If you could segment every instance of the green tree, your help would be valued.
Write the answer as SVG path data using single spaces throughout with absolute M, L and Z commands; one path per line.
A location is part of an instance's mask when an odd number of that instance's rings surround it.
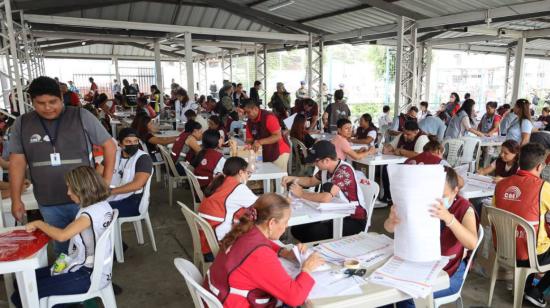
M 367 57 L 369 61 L 375 65 L 375 71 L 377 79 L 381 79 L 385 78 L 386 70 L 386 58 L 389 54 L 390 58 L 389 69 L 389 73 L 390 81 L 393 81 L 395 78 L 395 52 L 387 52 L 388 47 L 380 46 L 369 46 Z

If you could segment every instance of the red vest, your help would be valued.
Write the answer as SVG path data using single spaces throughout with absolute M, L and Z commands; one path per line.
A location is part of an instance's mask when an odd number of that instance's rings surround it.
M 271 134 L 268 130 L 266 126 L 267 121 L 267 117 L 273 113 L 264 110 L 260 110 L 260 120 L 257 122 L 251 121 L 253 120 L 249 118 L 247 122 L 247 127 L 249 127 L 253 140 L 257 140 L 266 138 L 271 136 Z M 279 143 L 278 141 L 274 143 L 266 145 L 262 145 L 262 154 L 264 162 L 272 162 L 279 158 L 280 155 L 279 150 Z
M 441 253 L 444 256 L 448 256 L 452 257 L 444 268 L 444 269 L 450 277 L 455 273 L 463 259 L 464 255 L 464 247 L 457 238 L 456 238 L 451 229 L 444 225 L 443 223 L 440 237 Z M 454 215 L 456 222 L 461 223 L 465 214 L 471 206 L 470 202 L 462 197 L 457 195 L 453 203 L 449 209 L 449 212 Z M 477 216 L 476 218 L 476 228 L 477 226 Z
M 419 132 L 415 138 L 411 141 L 405 141 L 405 139 L 402 134 L 399 138 L 398 145 L 397 143 L 397 148 L 402 148 L 409 151 L 414 151 L 417 140 L 421 136 L 425 134 L 423 132 Z
M 417 119 L 409 116 L 409 115 L 401 113 L 398 118 L 399 122 L 399 124 L 398 131 L 402 132 L 404 127 L 405 122 L 409 121 L 413 121 L 417 122 Z
M 369 133 L 372 131 L 378 131 L 376 127 L 372 125 L 367 128 L 366 129 L 362 127 L 358 127 L 356 133 L 356 137 L 359 139 L 365 139 L 368 137 L 368 133 Z
M 190 133 L 182 132 L 178 137 L 175 142 L 172 148 L 171 156 L 173 161 L 177 162 L 180 156 L 180 154 L 183 149 L 184 148 L 187 137 L 189 137 Z
M 264 246 L 271 249 L 272 245 L 270 241 L 258 229 L 255 225 L 252 229 L 237 239 L 233 245 L 226 251 L 220 251 L 209 270 L 204 283 L 206 288 L 208 289 L 224 304 L 230 292 L 231 285 L 229 283 L 231 274 L 240 266 L 244 263 L 249 256 L 257 249 Z M 277 300 L 269 294 L 259 289 L 254 289 L 249 291 L 246 297 L 251 307 L 275 307 Z M 269 302 L 262 304 L 256 303 L 256 300 L 269 298 Z
M 506 171 L 506 164 L 499 156 L 495 162 L 496 166 L 495 171 L 495 176 L 504 177 L 509 177 L 517 173 L 517 171 L 519 168 L 517 161 L 515 162 L 514 163 L 510 169 L 511 170 Z
M 204 155 L 202 159 L 194 169 L 194 174 L 199 177 L 209 177 L 206 179 L 197 178 L 201 188 L 203 189 L 209 185 L 213 178 L 213 172 L 220 159 L 223 157 L 223 154 L 218 151 L 214 149 L 206 149 Z
M 416 164 L 421 165 L 419 164 L 430 165 L 435 165 L 440 164 L 442 158 L 439 157 L 435 155 L 430 152 L 425 151 L 411 158 L 410 158 L 405 161 L 405 164 Z
M 523 218 L 534 225 L 535 232 L 538 232 L 540 217 L 540 194 L 544 181 L 538 177 L 534 176 L 523 170 L 519 170 L 516 175 L 505 178 L 497 183 L 494 196 L 496 207 L 513 213 Z M 528 255 L 527 244 L 525 236 L 525 232 L 523 228 L 518 227 L 518 232 L 516 232 L 516 258 L 519 260 L 528 260 Z M 548 232 L 548 225 L 545 225 Z

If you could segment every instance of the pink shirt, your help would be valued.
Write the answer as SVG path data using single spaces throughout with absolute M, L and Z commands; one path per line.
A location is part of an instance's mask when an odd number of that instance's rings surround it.
M 347 139 L 339 135 L 336 135 L 332 140 L 331 142 L 335 145 L 337 156 L 338 159 L 345 160 L 346 158 L 346 152 L 348 152 L 352 150 L 351 145 Z

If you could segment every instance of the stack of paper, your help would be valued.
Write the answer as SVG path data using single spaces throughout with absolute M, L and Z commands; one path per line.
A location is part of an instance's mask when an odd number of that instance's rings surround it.
M 355 212 L 356 205 L 350 203 L 346 201 L 342 200 L 338 198 L 333 198 L 330 202 L 322 203 L 301 199 L 304 204 L 309 206 L 317 210 L 325 212 L 325 211 L 336 212 L 340 212 L 352 214 Z
M 367 281 L 364 277 L 352 276 L 350 277 L 341 271 L 324 271 L 320 272 L 315 272 L 311 274 L 315 281 L 314 286 L 307 299 L 313 299 L 340 296 L 357 295 L 362 294 L 361 286 L 365 284 Z
M 466 183 L 473 186 L 480 187 L 483 189 L 488 190 L 494 190 L 496 186 L 492 177 L 469 173 L 466 180 Z
M 340 265 L 347 259 L 355 259 L 361 262 L 361 267 L 367 267 L 377 263 L 391 256 L 393 252 L 393 240 L 385 235 L 379 234 L 360 233 L 342 239 L 320 244 L 313 249 L 317 251 L 329 262 Z
M 371 282 L 382 285 L 398 289 L 414 298 L 425 297 L 433 292 L 432 287 L 440 272 L 448 262 L 448 258 L 444 257 L 437 261 L 425 262 L 417 262 L 407 261 L 398 257 L 394 256 L 384 265 L 373 273 L 369 278 Z

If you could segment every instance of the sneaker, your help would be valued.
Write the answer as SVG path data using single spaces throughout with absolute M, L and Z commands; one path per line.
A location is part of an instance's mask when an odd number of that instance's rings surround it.
M 114 283 L 112 283 L 113 289 L 115 295 L 120 295 L 123 291 L 123 289 L 118 285 Z
M 539 289 L 535 287 L 536 288 L 531 288 L 530 290 L 526 291 L 524 295 L 524 299 L 528 301 L 535 306 L 543 308 L 546 307 L 546 302 L 542 293 Z

